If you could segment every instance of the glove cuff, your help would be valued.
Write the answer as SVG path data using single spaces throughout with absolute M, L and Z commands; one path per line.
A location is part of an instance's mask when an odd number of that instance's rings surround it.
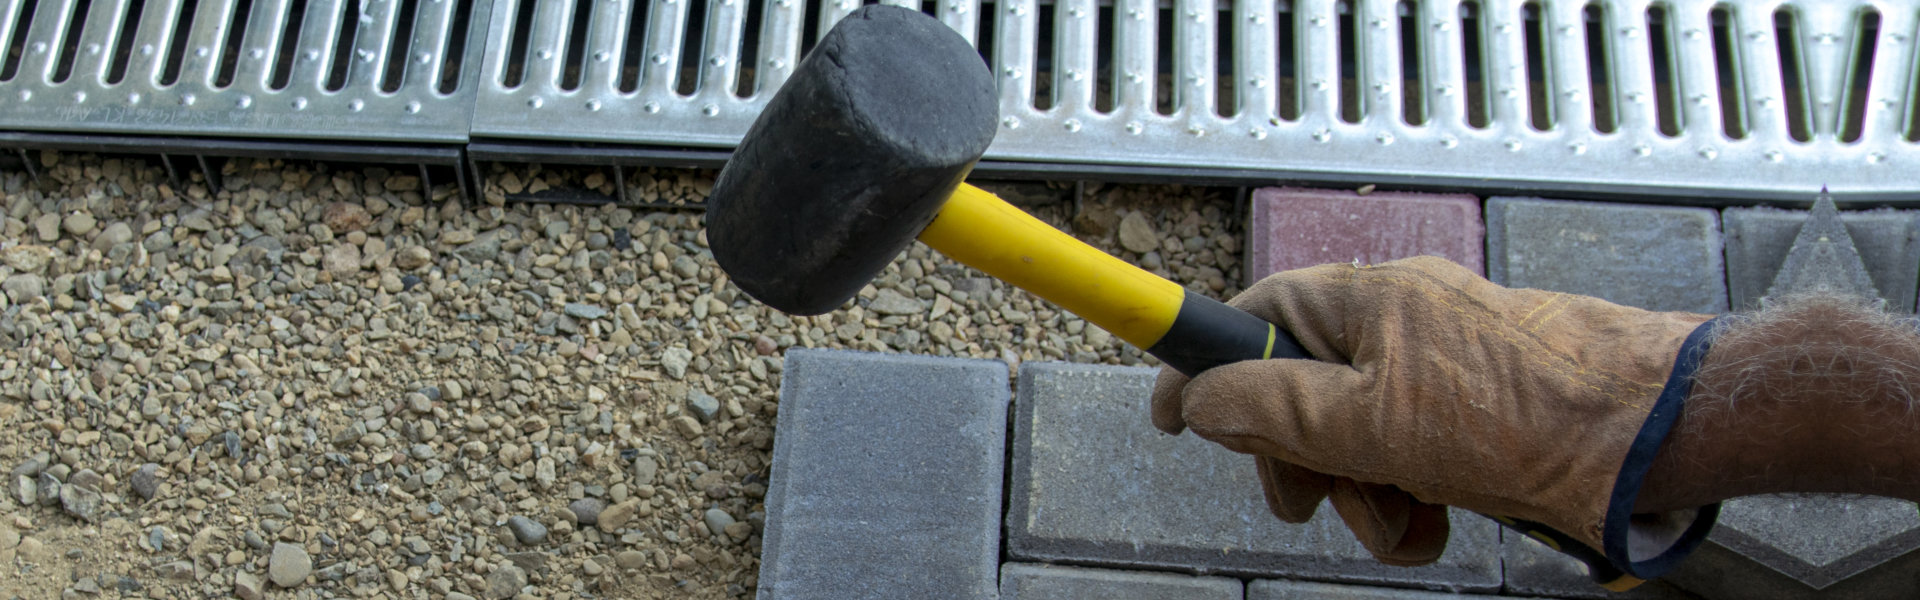
M 1634 515 L 1633 510 L 1647 476 L 1662 445 L 1682 411 L 1693 384 L 1693 374 L 1711 347 L 1713 331 L 1724 317 L 1717 317 L 1703 323 L 1687 336 L 1677 353 L 1672 371 L 1654 405 L 1628 450 L 1614 485 L 1602 527 L 1603 551 L 1607 560 L 1630 581 L 1619 581 L 1627 586 L 1666 574 L 1703 542 L 1717 519 L 1721 504 L 1715 503 L 1693 509 L 1650 515 Z M 1601 573 L 1595 572 L 1596 579 L 1604 578 Z

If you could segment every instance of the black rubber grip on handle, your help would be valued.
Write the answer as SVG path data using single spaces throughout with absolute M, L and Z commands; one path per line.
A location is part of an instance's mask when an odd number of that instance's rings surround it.
M 1289 332 L 1253 315 L 1191 291 L 1186 291 L 1175 320 L 1160 340 L 1145 350 L 1168 365 L 1190 377 L 1217 366 L 1241 361 L 1271 358 L 1312 358 Z

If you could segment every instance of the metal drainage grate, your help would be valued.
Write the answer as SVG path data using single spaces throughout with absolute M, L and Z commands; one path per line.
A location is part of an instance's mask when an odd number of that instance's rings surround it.
M 1915 160 L 1915 18 L 1916 8 L 1861 1 L 1756 2 L 1733 5 L 1711 0 L 1574 2 L 1539 0 L 1195 0 L 917 1 L 896 2 L 937 16 L 980 46 L 1001 82 L 1003 123 L 989 159 L 1211 169 L 1320 180 L 1717 197 L 1798 197 L 1824 182 L 1846 197 L 1920 199 L 1920 189 L 1900 175 Z M 681 146 L 731 146 L 811 41 L 859 4 L 853 2 L 710 0 L 497 0 L 477 103 L 474 136 Z
M 1842 199 L 1920 200 L 1920 187 L 1901 178 L 1920 157 L 1917 6 L 1881 1 L 1545 0 L 889 0 L 934 15 L 976 43 L 1001 82 L 1003 126 L 982 170 L 1124 177 L 1131 171 L 1244 183 L 1280 179 L 1454 187 L 1493 191 L 1654 194 L 1674 199 L 1800 199 L 1825 183 Z M 813 41 L 860 3 L 845 0 L 0 0 L 0 129 L 45 132 L 459 143 L 478 160 L 537 155 L 572 161 L 710 164 L 724 156 Z
M 466 59 L 488 21 L 488 6 L 469 0 L 0 0 L 0 129 L 68 132 L 464 143 L 469 129 L 476 64 Z

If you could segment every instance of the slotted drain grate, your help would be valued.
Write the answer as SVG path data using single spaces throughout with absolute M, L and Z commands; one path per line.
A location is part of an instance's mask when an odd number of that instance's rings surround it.
M 1108 10 L 1089 0 L 1064 0 L 1056 10 L 1010 3 L 998 15 L 1005 37 L 995 49 L 1005 115 L 997 157 L 1218 166 L 1395 180 L 1510 181 L 1523 187 L 1696 190 L 1715 196 L 1790 189 L 1797 195 L 1824 182 L 1850 192 L 1912 192 L 1914 185 L 1893 164 L 1920 159 L 1909 142 L 1915 8 L 1883 11 L 1861 2 L 1744 3 L 1734 6 L 1713 1 L 1615 2 L 1337 0 L 1241 0 L 1229 6 L 1196 0 L 1169 7 L 1138 0 L 1117 0 L 1108 42 Z M 1051 66 L 1032 49 L 1049 45 L 1039 32 L 1055 31 Z M 1096 52 L 1099 43 L 1114 43 L 1111 67 Z M 1105 81 L 1112 81 L 1112 110 L 1103 109 Z M 1164 47 L 1173 46 L 1171 70 L 1155 63 L 1167 60 Z
M 889 0 L 937 17 L 974 42 L 1001 82 L 1002 120 L 991 169 L 1069 173 L 1144 171 L 1244 181 L 1295 179 L 1548 192 L 1645 193 L 1674 198 L 1803 198 L 1812 187 L 1828 183 L 1841 198 L 1920 200 L 1920 187 L 1900 175 L 1920 159 L 1915 44 L 1918 6 L 1873 0 L 1760 1 L 1648 0 Z M 850 0 L 0 0 L 0 128 L 92 132 L 465 142 L 475 157 L 514 156 L 514 148 L 553 148 L 547 156 L 593 161 L 636 148 L 688 150 L 708 161 L 725 154 L 813 41 L 860 4 Z
M 904 2 L 934 15 L 974 40 L 1000 79 L 1003 122 L 989 159 L 1242 170 L 1301 178 L 1718 196 L 1801 194 L 1823 182 L 1852 197 L 1915 198 L 1900 165 L 1917 159 L 1913 113 L 1915 8 L 1851 1 L 1756 2 L 1731 5 L 1711 0 L 1579 2 L 1500 0 L 1181 0 L 1057 0 Z M 483 76 L 474 134 L 501 137 L 703 146 L 731 146 L 809 42 L 858 4 L 769 0 L 554 1 L 531 5 L 499 0 Z
M 488 7 L 469 0 L 0 0 L 0 129 L 71 132 L 464 143 L 469 128 L 474 86 L 470 45 L 482 44 Z

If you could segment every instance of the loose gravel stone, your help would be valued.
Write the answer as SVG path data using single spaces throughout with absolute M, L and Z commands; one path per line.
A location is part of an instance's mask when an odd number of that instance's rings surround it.
M 416 270 L 433 263 L 434 257 L 432 250 L 422 246 L 411 246 L 398 251 L 393 260 L 393 266 L 403 270 Z
M 1156 250 L 1160 245 L 1159 239 L 1151 226 L 1140 212 L 1130 212 L 1120 221 L 1118 238 L 1121 246 L 1130 251 L 1142 254 Z
M 710 533 L 715 536 L 725 536 L 728 527 L 734 524 L 735 520 L 725 511 L 716 507 L 705 510 L 704 519 L 705 523 Z
M 68 234 L 78 237 L 83 237 L 92 232 L 97 223 L 96 219 L 89 213 L 83 212 L 77 212 L 67 216 L 63 220 L 63 227 Z
M 51 473 L 42 471 L 36 480 L 37 488 L 37 503 L 42 506 L 55 506 L 61 503 L 63 483 Z
M 681 416 L 673 419 L 672 424 L 675 430 L 679 432 L 681 436 L 687 439 L 696 439 L 704 434 L 704 428 L 699 421 L 692 417 L 688 416 Z
M 485 596 L 490 599 L 501 600 L 512 598 L 520 593 L 521 589 L 527 586 L 528 580 L 526 572 L 518 566 L 506 565 L 496 570 L 487 577 Z
M 432 413 L 432 399 L 426 394 L 416 392 L 407 396 L 408 409 L 416 415 L 425 415 Z
M 599 514 L 596 524 L 601 531 L 609 533 L 614 533 L 627 524 L 636 514 L 641 504 L 639 499 L 631 499 L 608 506 Z
M 685 379 L 687 370 L 693 358 L 693 353 L 685 348 L 673 347 L 665 350 L 661 357 L 661 364 L 670 376 L 676 379 Z
M 572 502 L 568 505 L 568 509 L 574 516 L 576 522 L 581 525 L 596 525 L 601 514 L 607 507 L 605 501 L 595 498 L 584 498 Z
M 924 308 L 919 300 L 909 298 L 891 289 L 882 289 L 877 294 L 868 307 L 878 313 L 885 315 L 912 315 L 922 313 Z
M 593 305 L 578 303 L 567 303 L 564 308 L 564 312 L 569 316 L 579 319 L 599 319 L 607 316 L 608 312 L 606 309 Z
M 519 543 L 525 545 L 536 545 L 544 542 L 548 534 L 547 527 L 538 522 L 523 516 L 516 515 L 508 518 L 506 526 Z
M 130 476 L 130 484 L 133 491 L 142 499 L 152 499 L 158 491 L 159 482 L 158 475 L 159 465 L 154 463 L 145 463 Z
M 38 236 L 39 241 L 51 243 L 59 240 L 60 236 L 61 218 L 58 214 L 48 214 L 35 219 L 33 224 Z
M 31 505 L 37 502 L 38 486 L 33 477 L 25 475 L 18 475 L 13 477 L 15 483 L 13 489 L 17 503 L 23 506 Z
M 70 515 L 90 523 L 99 521 L 102 515 L 104 499 L 100 493 L 82 485 L 70 485 L 59 487 L 59 500 L 63 510 Z
M 628 550 L 618 553 L 615 557 L 616 564 L 619 568 L 627 570 L 634 570 L 646 567 L 647 563 L 647 558 L 645 553 L 634 550 Z
M 243 571 L 235 574 L 234 579 L 234 595 L 243 600 L 261 600 L 265 594 L 264 583 L 255 575 Z
M 641 485 L 649 485 L 654 483 L 659 469 L 658 461 L 649 456 L 637 456 L 633 462 L 633 474 L 635 483 Z
M 686 403 L 686 408 L 701 423 L 709 423 L 718 415 L 721 409 L 721 402 L 712 396 L 700 391 L 689 391 Z
M 323 221 L 332 232 L 337 235 L 343 235 L 349 232 L 362 230 L 372 223 L 372 215 L 361 205 L 345 202 L 336 202 L 327 206 L 322 216 Z
M 271 581 L 280 587 L 289 588 L 303 584 L 312 571 L 312 560 L 303 546 L 286 543 L 275 543 L 270 556 L 268 574 Z

